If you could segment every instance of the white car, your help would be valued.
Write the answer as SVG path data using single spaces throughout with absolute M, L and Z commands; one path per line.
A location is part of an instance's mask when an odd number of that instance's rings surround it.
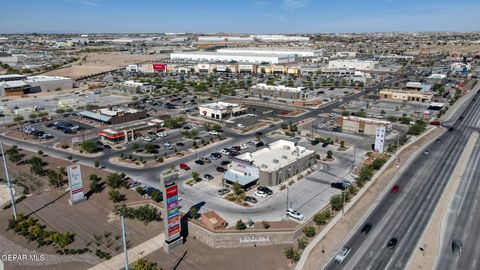
M 237 127 L 240 128 L 245 128 L 245 125 L 241 124 L 237 124 Z
M 153 140 L 154 139 L 148 136 L 145 137 L 143 137 L 143 140 L 147 142 L 152 142 Z
M 223 155 L 229 155 L 229 152 L 225 149 L 223 149 L 219 152 Z
M 343 263 L 343 262 L 350 252 L 351 250 L 351 248 L 347 246 L 344 246 L 337 254 L 335 257 L 335 262 L 338 263 Z
M 244 143 L 240 145 L 241 150 L 243 150 L 249 147 L 249 145 L 245 143 Z
M 265 192 L 258 190 L 254 193 L 254 195 L 259 197 L 266 198 L 267 196 L 267 194 Z
M 299 212 L 298 211 L 291 208 L 287 209 L 287 213 L 286 211 L 287 216 L 289 216 L 300 221 L 304 219 L 304 215 Z
M 163 132 L 155 134 L 158 136 L 156 137 L 163 138 L 168 136 L 168 133 Z
M 209 134 L 212 135 L 219 135 L 220 133 L 216 131 L 210 131 Z

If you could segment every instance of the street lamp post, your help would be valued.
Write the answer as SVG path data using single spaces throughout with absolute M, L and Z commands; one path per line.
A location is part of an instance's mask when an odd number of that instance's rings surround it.
M 3 159 L 6 177 L 8 186 L 10 193 L 10 197 L 12 206 L 13 216 L 15 221 L 17 221 L 17 215 L 15 201 L 11 182 L 7 164 L 6 157 L 3 147 L 3 143 L 0 143 L 0 147 Z
M 287 190 L 286 205 L 286 212 L 288 210 L 289 200 L 289 189 L 287 186 Z

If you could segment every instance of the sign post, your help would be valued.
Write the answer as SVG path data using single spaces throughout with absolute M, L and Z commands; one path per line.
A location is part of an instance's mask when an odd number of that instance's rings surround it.
M 181 228 L 180 219 L 180 215 L 178 197 L 178 187 L 175 181 L 178 180 L 178 174 L 175 170 L 175 172 L 169 172 L 162 174 L 161 179 L 163 190 L 164 197 L 163 202 L 164 205 L 163 216 L 165 220 L 165 226 L 164 230 L 165 238 L 165 242 L 163 246 L 165 252 L 168 253 L 175 247 L 180 244 L 184 242 L 180 234 Z
M 383 153 L 384 151 L 385 132 L 385 127 L 383 126 L 381 126 L 376 129 L 375 143 L 374 150 L 374 151 L 379 153 Z
M 70 193 L 71 199 L 70 197 L 69 203 L 72 205 L 76 203 L 80 202 L 86 199 L 84 195 L 83 183 L 82 180 L 80 166 L 78 165 L 72 165 L 67 167 L 67 171 L 69 183 Z

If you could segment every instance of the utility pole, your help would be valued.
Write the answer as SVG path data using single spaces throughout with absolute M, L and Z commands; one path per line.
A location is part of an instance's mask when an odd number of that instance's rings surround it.
M 11 201 L 14 220 L 17 221 L 17 215 L 15 201 L 11 182 L 10 177 L 8 170 L 6 159 L 5 152 L 4 153 L 3 143 L 0 143 L 0 146 L 2 154 L 4 165 L 7 182 L 8 187 L 10 192 L 10 197 Z
M 356 155 L 356 145 L 352 146 L 354 147 L 353 159 L 352 172 L 353 170 L 353 174 L 355 169 Z
M 287 191 L 286 206 L 286 212 L 288 210 L 288 206 L 289 196 L 289 189 L 287 186 Z
M 128 260 L 128 255 L 126 241 L 125 225 L 124 222 L 124 217 L 122 214 L 121 218 L 122 236 L 123 241 L 123 245 L 125 260 L 125 265 L 124 269 L 127 270 L 129 270 L 128 265 L 129 265 Z

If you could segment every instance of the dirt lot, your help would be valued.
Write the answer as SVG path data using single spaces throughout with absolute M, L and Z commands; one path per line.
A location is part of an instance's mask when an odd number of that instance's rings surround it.
M 104 52 L 100 53 L 84 53 L 80 55 L 80 59 L 86 56 L 86 61 L 79 60 L 71 65 L 73 66 L 50 71 L 43 74 L 43 75 L 56 76 L 63 76 L 75 79 L 79 77 L 102 72 L 127 66 L 128 64 L 146 62 L 161 61 L 161 58 L 166 56 L 152 55 L 135 55 L 117 52 Z
M 152 261 L 157 262 L 162 269 L 177 269 L 188 270 L 211 269 L 220 269 L 224 270 L 233 269 L 273 269 L 277 270 L 284 269 L 291 269 L 288 259 L 283 254 L 284 250 L 289 246 L 285 245 L 271 246 L 247 248 L 214 249 L 196 240 L 188 239 L 184 245 L 177 248 L 170 254 L 168 255 L 162 251 L 157 251 L 145 258 Z
M 70 232 L 75 234 L 75 241 L 65 248 L 75 249 L 88 248 L 92 251 L 93 259 L 97 249 L 109 252 L 112 256 L 122 251 L 121 243 L 119 218 L 111 213 L 114 203 L 107 198 L 109 188 L 105 187 L 102 192 L 89 196 L 88 200 L 72 206 L 68 203 L 69 195 L 66 185 L 60 188 L 53 188 L 49 185 L 47 176 L 38 176 L 31 173 L 29 164 L 13 165 L 9 162 L 11 176 L 30 189 L 31 194 L 26 199 L 17 204 L 17 211 L 26 215 L 31 215 L 49 230 L 54 230 L 60 232 Z M 56 254 L 55 248 L 51 246 L 43 246 L 38 248 L 36 242 L 29 242 L 22 236 L 17 235 L 11 230 L 7 231 L 8 220 L 12 215 L 11 209 L 0 210 L 0 233 L 6 238 L 5 243 L 0 244 L 3 248 L 8 243 L 12 247 L 9 252 L 14 252 L 18 249 L 25 249 L 29 252 L 37 252 L 45 254 Z M 163 229 L 163 222 L 157 221 L 146 224 L 135 220 L 126 219 L 127 238 L 130 246 L 135 246 L 151 238 L 151 236 L 159 234 Z M 84 185 L 88 191 L 89 174 L 95 173 L 104 180 L 110 173 L 81 165 Z M 46 167 L 51 169 L 68 166 L 68 162 L 44 155 L 43 160 Z M 145 200 L 136 191 L 123 189 L 119 191 L 126 195 L 126 203 Z M 26 160 L 36 154 L 22 150 L 22 160 Z M 73 269 L 85 269 L 85 263 L 79 263 L 79 267 Z M 57 269 L 65 269 L 59 264 Z M 94 260 L 90 260 L 91 263 L 98 263 Z M 20 189 L 17 194 L 21 194 L 21 187 Z M 53 267 L 44 269 L 55 269 Z M 19 266 L 19 269 L 25 269 Z

